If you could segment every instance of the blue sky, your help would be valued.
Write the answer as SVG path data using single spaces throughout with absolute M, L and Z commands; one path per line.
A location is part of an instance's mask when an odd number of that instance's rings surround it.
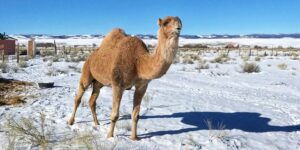
M 228 34 L 273 33 L 300 33 L 300 0 L 180 0 L 118 0 L 108 0 L 104 1 L 98 0 L 0 0 L 0 32 L 5 32 L 9 34 L 27 34 L 31 33 L 44 34 L 105 34 L 115 27 L 122 27 L 127 33 L 134 34 L 156 34 L 158 28 L 157 24 L 157 19 L 168 15 L 181 17 L 183 24 L 183 34 L 194 34 L 198 35 L 209 34 Z

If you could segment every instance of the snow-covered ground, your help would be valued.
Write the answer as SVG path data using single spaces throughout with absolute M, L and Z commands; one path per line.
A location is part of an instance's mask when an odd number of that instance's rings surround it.
M 192 39 L 180 38 L 179 41 L 179 45 L 182 46 L 188 44 L 203 44 L 216 45 L 232 43 L 243 45 L 252 46 L 258 45 L 259 46 L 268 46 L 269 48 L 281 46 L 285 48 L 290 47 L 295 47 L 300 48 L 300 38 L 235 38 L 229 39 L 231 38 L 223 39 Z M 95 44 L 98 45 L 102 42 L 102 37 L 94 37 L 88 38 L 89 37 L 82 38 L 78 37 L 74 38 L 60 39 L 49 38 L 51 37 L 46 38 L 38 37 L 39 38 L 35 38 L 36 42 L 45 43 L 53 43 L 55 39 L 57 44 L 72 45 L 91 45 Z M 12 36 L 17 39 L 20 44 L 27 44 L 29 39 L 24 37 L 22 38 L 18 36 Z M 155 45 L 156 45 L 157 41 L 156 39 L 143 39 L 143 40 L 146 44 Z
M 198 64 L 173 64 L 165 76 L 151 82 L 142 105 L 138 127 L 138 134 L 142 139 L 134 142 L 129 139 L 130 133 L 128 129 L 131 123 L 127 116 L 131 113 L 132 105 L 132 100 L 134 89 L 125 92 L 122 100 L 120 112 L 121 119 L 118 121 L 114 139 L 105 139 L 108 130 L 111 110 L 111 89 L 107 87 L 102 88 L 97 103 L 97 113 L 100 125 L 94 126 L 90 109 L 88 105 L 88 100 L 92 90 L 88 89 L 77 112 L 75 124 L 71 126 L 67 126 L 67 121 L 71 114 L 80 75 L 74 68 L 81 68 L 84 62 L 75 63 L 62 61 L 53 63 L 45 62 L 39 57 L 28 61 L 29 67 L 17 72 L 1 73 L 2 77 L 35 82 L 55 82 L 55 88 L 47 89 L 39 89 L 36 85 L 36 89 L 27 93 L 27 103 L 19 106 L 0 106 L 0 125 L 4 124 L 8 115 L 16 118 L 25 117 L 37 118 L 40 112 L 45 113 L 47 119 L 55 129 L 53 133 L 57 134 L 57 139 L 62 136 L 66 136 L 75 131 L 79 132 L 90 131 L 95 135 L 97 140 L 107 144 L 115 143 L 116 149 L 257 149 L 266 150 L 283 149 L 296 150 L 300 148 L 300 60 L 292 60 L 287 56 L 272 56 L 262 57 L 260 62 L 256 62 L 262 70 L 258 73 L 241 73 L 241 66 L 243 62 L 236 52 L 231 52 L 229 57 L 234 58 L 227 63 L 222 64 L 214 63 L 209 63 L 209 69 L 204 69 L 199 72 L 195 68 Z M 2 131 L 6 129 L 0 129 L 0 145 L 5 145 L 7 139 Z M 211 52 L 203 54 L 202 59 L 211 60 L 217 56 Z M 287 64 L 287 70 L 281 70 L 276 66 L 282 63 Z M 48 72 L 63 72 L 50 77 Z M 9 66 L 16 66 L 16 61 L 9 62 Z M 250 57 L 250 62 L 254 62 L 254 57 Z M 56 144 L 54 149 L 59 149 L 59 144 Z M 22 147 L 28 147 L 28 143 Z

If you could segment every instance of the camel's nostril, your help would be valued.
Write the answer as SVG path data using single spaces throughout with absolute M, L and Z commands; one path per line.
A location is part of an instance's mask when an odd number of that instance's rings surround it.
M 177 30 L 181 30 L 181 28 L 177 28 Z

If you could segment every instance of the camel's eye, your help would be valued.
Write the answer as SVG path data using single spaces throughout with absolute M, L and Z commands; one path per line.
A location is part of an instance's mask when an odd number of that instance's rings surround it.
M 165 20 L 167 21 L 164 21 L 163 26 L 167 26 L 168 25 L 170 21 L 169 20 Z

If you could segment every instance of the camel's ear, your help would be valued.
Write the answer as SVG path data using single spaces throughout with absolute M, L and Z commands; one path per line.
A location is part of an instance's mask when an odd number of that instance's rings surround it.
M 159 26 L 163 25 L 162 24 L 162 19 L 159 18 L 157 23 L 158 23 Z

